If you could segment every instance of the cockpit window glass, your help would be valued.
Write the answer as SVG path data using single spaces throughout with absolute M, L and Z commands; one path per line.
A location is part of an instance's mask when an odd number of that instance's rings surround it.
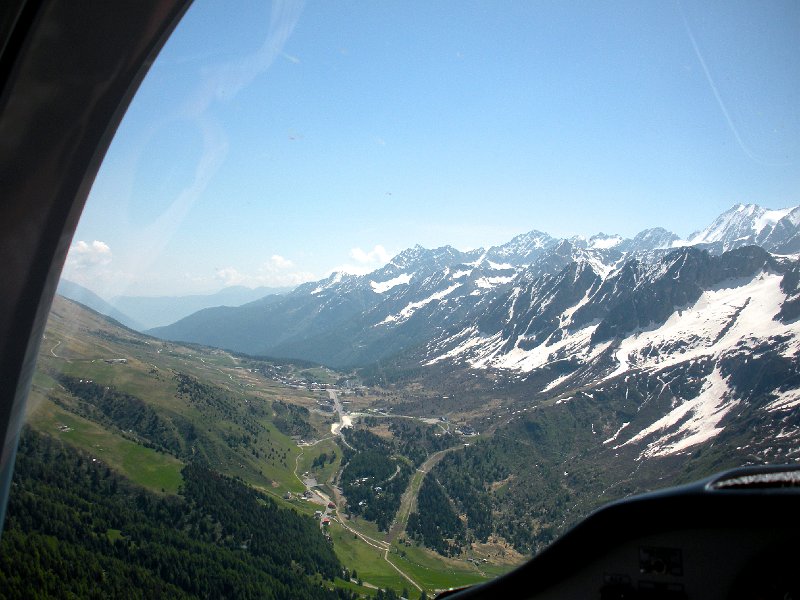
M 182 574 L 147 563 L 131 549 L 147 542 L 157 558 L 174 551 L 209 557 L 209 574 L 234 559 L 262 592 L 291 579 L 299 594 L 372 594 L 377 587 L 407 597 L 489 580 L 535 555 L 600 505 L 626 496 L 683 483 L 735 466 L 796 462 L 800 433 L 792 416 L 800 400 L 798 296 L 800 237 L 800 5 L 793 2 L 740 3 L 386 2 L 210 2 L 197 0 L 167 43 L 138 91 L 101 168 L 71 247 L 41 351 L 2 546 L 18 540 L 66 539 L 62 552 L 96 553 L 74 539 L 100 539 L 126 556 L 103 564 L 111 583 L 142 572 L 142 588 L 179 594 L 230 593 Z M 99 508 L 61 534 L 53 522 L 36 529 L 37 512 L 67 510 L 53 488 L 56 479 L 73 497 Z M 39 494 L 42 503 L 28 508 L 18 494 Z M 153 542 L 170 513 L 175 526 Z

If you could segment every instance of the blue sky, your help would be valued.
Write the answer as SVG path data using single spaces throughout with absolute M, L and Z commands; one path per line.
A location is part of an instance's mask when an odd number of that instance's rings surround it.
M 73 244 L 64 275 L 105 296 L 179 294 L 215 291 L 225 285 L 289 285 L 325 276 L 335 269 L 369 272 L 406 247 L 452 245 L 463 250 L 500 243 L 535 228 L 560 236 L 606 232 L 630 236 L 647 227 L 663 226 L 685 237 L 736 203 L 757 203 L 774 209 L 800 203 L 800 2 L 617 2 L 477 1 L 223 2 L 196 0 L 148 74 L 124 119 L 96 181 Z

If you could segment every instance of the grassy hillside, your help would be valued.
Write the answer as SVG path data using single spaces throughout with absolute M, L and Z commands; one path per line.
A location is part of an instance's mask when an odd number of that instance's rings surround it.
M 374 493 L 377 483 L 392 488 L 397 500 L 407 487 L 409 471 L 429 454 L 457 440 L 432 436 L 436 427 L 367 419 L 385 443 L 360 426 L 364 449 L 372 453 L 366 462 L 330 432 L 336 415 L 323 410 L 329 396 L 321 387 L 350 376 L 311 364 L 238 356 L 213 348 L 163 342 L 128 329 L 72 301 L 57 297 L 48 323 L 28 404 L 28 423 L 32 430 L 80 453 L 89 461 L 121 476 L 122 480 L 162 498 L 187 497 L 187 468 L 199 467 L 234 478 L 301 515 L 312 517 L 320 505 L 298 497 L 314 480 L 323 498 L 335 498 L 343 513 L 332 521 L 327 534 L 345 573 L 357 572 L 350 582 L 337 577 L 323 586 L 346 593 L 373 595 L 379 587 L 416 593 L 481 581 L 495 574 L 475 568 L 468 561 L 444 559 L 405 540 L 394 545 L 387 529 L 398 507 L 390 502 L 381 514 L 383 531 L 375 523 L 347 514 L 348 503 L 336 486 L 344 472 L 347 482 L 376 468 L 383 469 L 382 480 L 367 488 L 370 503 L 382 501 L 385 493 Z M 349 410 L 365 410 L 376 398 L 361 392 L 347 396 Z M 109 527 L 110 539 L 126 535 L 117 527 Z M 409 493 L 417 494 L 419 476 Z
M 126 329 L 70 301 L 57 296 L 40 350 L 39 364 L 29 404 L 31 425 L 88 451 L 105 452 L 116 469 L 133 480 L 154 489 L 177 490 L 174 475 L 169 485 L 162 485 L 158 476 L 152 481 L 138 472 L 151 456 L 158 456 L 155 462 L 173 466 L 173 471 L 193 458 L 202 457 L 212 468 L 279 495 L 287 491 L 299 492 L 304 489 L 294 476 L 295 457 L 300 453 L 296 444 L 273 424 L 272 401 L 307 402 L 313 394 L 305 389 L 293 389 L 259 377 L 257 384 L 251 372 L 241 367 L 238 359 L 221 351 L 163 343 Z M 141 403 L 151 421 L 158 421 L 158 435 L 134 424 L 137 416 L 106 409 L 115 396 L 117 404 Z M 134 459 L 130 455 L 147 450 L 146 454 Z M 164 447 L 164 437 L 172 439 L 170 447 Z M 89 398 L 103 393 L 105 398 Z

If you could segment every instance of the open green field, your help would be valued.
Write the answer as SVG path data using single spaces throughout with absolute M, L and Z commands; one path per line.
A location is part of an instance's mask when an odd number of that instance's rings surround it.
M 371 588 L 364 586 L 359 586 L 358 584 L 351 581 L 345 581 L 337 577 L 334 581 L 334 587 L 349 590 L 357 593 L 363 597 L 371 597 L 376 595 L 378 589 Z
M 171 377 L 163 376 L 159 378 L 148 374 L 149 365 L 133 360 L 126 364 L 109 364 L 101 360 L 74 360 L 68 363 L 62 362 L 53 365 L 64 374 L 78 378 L 90 379 L 100 384 L 109 385 L 138 397 L 153 405 L 179 413 L 184 405 L 175 396 L 175 387 Z
M 174 380 L 170 379 L 156 379 L 139 370 L 136 363 L 110 365 L 106 363 L 76 362 L 64 364 L 64 372 L 75 377 L 91 379 L 100 384 L 107 384 L 140 398 L 163 414 L 177 413 L 181 415 L 202 429 L 207 437 L 217 448 L 211 460 L 212 465 L 222 473 L 241 478 L 254 485 L 274 487 L 276 493 L 280 494 L 288 490 L 295 492 L 302 491 L 303 487 L 295 478 L 293 472 L 294 460 L 299 450 L 289 437 L 282 433 L 267 419 L 260 420 L 265 429 L 255 449 L 261 452 L 261 459 L 243 448 L 233 450 L 223 439 L 226 434 L 235 434 L 241 430 L 238 426 L 225 420 L 211 420 L 184 400 L 176 396 Z M 265 455 L 271 450 L 285 458 L 282 462 L 266 460 Z
M 298 375 L 311 381 L 318 382 L 322 384 L 333 384 L 340 377 L 337 374 L 323 367 L 311 367 L 313 368 L 302 369 L 298 374 Z
M 36 429 L 86 451 L 136 483 L 155 492 L 176 493 L 182 481 L 180 472 L 184 464 L 173 457 L 142 446 L 111 432 L 92 422 L 64 410 L 57 406 L 47 399 L 38 399 L 36 408 L 29 416 L 29 424 Z
M 322 509 L 322 506 L 313 502 L 305 500 L 300 498 L 294 497 L 290 500 L 286 500 L 281 497 L 281 501 L 284 506 L 290 507 L 298 512 L 312 517 L 316 511 Z
M 335 552 L 344 565 L 349 569 L 356 569 L 359 578 L 364 582 L 383 588 L 389 587 L 399 591 L 406 587 L 410 587 L 409 583 L 398 574 L 384 559 L 384 551 L 370 546 L 342 528 L 339 524 L 332 522 L 330 528 L 330 533 L 333 539 Z
M 166 420 L 178 414 L 201 431 L 210 464 L 222 473 L 241 478 L 255 486 L 273 491 L 277 495 L 302 491 L 303 486 L 294 476 L 295 458 L 300 452 L 293 440 L 279 431 L 268 416 L 271 412 L 270 397 L 279 390 L 284 401 L 292 401 L 296 396 L 306 401 L 309 394 L 304 390 L 292 390 L 238 366 L 238 360 L 225 352 L 210 348 L 190 347 L 154 340 L 119 327 L 97 315 L 61 298 L 56 298 L 48 323 L 46 336 L 41 347 L 34 385 L 42 397 L 54 395 L 63 401 L 63 412 L 73 411 L 81 414 L 80 403 L 61 386 L 51 373 L 61 373 L 79 379 L 87 379 L 135 396 L 151 406 Z M 215 408 L 213 404 L 199 404 L 177 393 L 178 374 L 186 374 L 226 395 L 229 408 Z M 245 431 L 247 419 L 255 419 L 264 428 L 261 432 Z M 229 443 L 247 435 L 251 436 L 247 444 Z M 251 411 L 254 403 L 263 406 L 260 413 Z M 109 363 L 109 359 L 123 359 L 127 362 Z M 101 425 L 96 425 L 97 432 L 105 428 Z
M 381 531 L 374 522 L 366 520 L 356 516 L 352 516 L 350 520 L 347 521 L 348 526 L 368 537 L 385 542 L 386 537 L 386 533 Z
M 503 565 L 499 565 L 488 563 L 482 563 L 479 567 L 480 570 L 487 575 L 489 579 L 495 578 L 510 572 L 520 565 L 513 565 L 507 564 Z
M 408 547 L 404 546 L 394 547 L 389 554 L 389 559 L 397 566 L 412 577 L 420 585 L 430 592 L 483 582 L 490 578 L 481 573 L 474 565 L 461 561 L 441 557 L 429 550 L 414 546 Z
M 257 470 L 264 476 L 258 477 L 244 476 L 245 480 L 254 485 L 264 485 L 263 478 L 270 480 L 273 491 L 278 494 L 282 494 L 288 491 L 295 493 L 302 492 L 304 488 L 303 484 L 295 477 L 294 472 L 295 461 L 301 450 L 290 438 L 279 431 L 272 422 L 266 419 L 262 419 L 258 421 L 264 428 L 269 440 L 269 446 L 280 454 L 286 453 L 285 463 L 274 464 L 264 459 L 259 460 L 252 456 L 245 456 L 252 466 L 251 473 Z M 262 450 L 266 449 L 266 445 L 262 445 Z
M 397 515 L 397 524 L 392 528 L 400 532 L 405 531 L 408 521 L 410 515 L 416 507 L 416 500 L 426 473 L 415 470 L 410 480 L 408 488 L 401 499 L 401 503 Z
M 302 454 L 297 463 L 297 472 L 301 475 L 305 472 L 316 474 L 316 479 L 319 484 L 323 484 L 331 480 L 341 465 L 342 452 L 334 438 L 330 438 L 321 441 L 311 446 L 302 446 Z M 332 462 L 326 461 L 324 467 L 313 467 L 312 464 L 323 452 L 329 457 L 335 454 L 336 458 Z

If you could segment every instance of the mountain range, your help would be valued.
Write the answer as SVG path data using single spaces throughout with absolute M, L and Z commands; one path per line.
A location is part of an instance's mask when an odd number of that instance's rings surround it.
M 448 246 L 431 250 L 416 246 L 399 253 L 385 266 L 363 277 L 336 272 L 325 280 L 304 284 L 285 296 L 270 296 L 236 308 L 209 308 L 167 326 L 148 331 L 158 337 L 206 344 L 252 354 L 308 359 L 333 366 L 363 366 L 411 351 L 422 362 L 470 359 L 472 366 L 529 370 L 538 364 L 532 354 L 551 355 L 550 348 L 557 338 L 564 349 L 583 337 L 595 353 L 602 343 L 654 322 L 664 322 L 675 310 L 699 299 L 701 292 L 740 272 L 739 279 L 754 276 L 757 258 L 746 252 L 731 255 L 720 263 L 712 258 L 754 244 L 773 257 L 770 269 L 784 269 L 791 259 L 779 257 L 800 252 L 800 209 L 769 210 L 753 205 L 736 205 L 707 227 L 684 240 L 661 228 L 646 230 L 629 239 L 607 234 L 559 239 L 538 231 L 521 234 L 502 246 L 463 252 Z M 722 273 L 689 283 L 688 277 L 699 277 L 692 269 L 723 269 Z M 666 282 L 675 280 L 693 288 L 677 292 Z M 652 307 L 646 291 L 657 298 Z M 738 272 L 737 261 L 745 261 Z

